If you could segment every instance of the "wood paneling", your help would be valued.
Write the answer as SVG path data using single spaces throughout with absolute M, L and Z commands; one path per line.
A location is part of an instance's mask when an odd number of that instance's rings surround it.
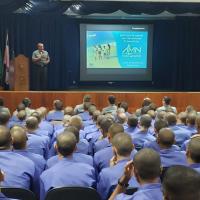
M 0 91 L 0 97 L 4 97 L 5 105 L 11 109 L 12 112 L 21 101 L 25 97 L 29 97 L 32 101 L 32 108 L 36 108 L 41 106 L 45 106 L 51 109 L 53 100 L 60 99 L 64 102 L 65 106 L 74 106 L 81 103 L 82 99 L 85 94 L 89 94 L 92 96 L 92 100 L 100 109 L 107 106 L 107 96 L 111 94 L 115 95 L 117 98 L 117 103 L 123 100 L 129 102 L 129 111 L 132 112 L 136 110 L 136 108 L 140 107 L 142 101 L 144 97 L 148 97 L 152 99 L 160 107 L 163 96 L 170 96 L 172 99 L 172 105 L 176 106 L 179 112 L 185 110 L 187 105 L 192 105 L 198 110 L 200 110 L 200 92 L 108 92 L 79 92 L 75 91 L 59 92 L 50 91 L 46 92 L 20 91 L 19 92 L 15 91 Z

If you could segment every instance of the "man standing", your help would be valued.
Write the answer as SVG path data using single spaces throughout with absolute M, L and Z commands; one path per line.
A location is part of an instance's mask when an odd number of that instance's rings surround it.
M 50 58 L 47 51 L 44 50 L 44 45 L 42 43 L 38 43 L 37 46 L 37 50 L 34 51 L 32 55 L 32 60 L 34 64 L 33 67 L 33 71 L 34 89 L 37 90 L 43 90 L 47 89 L 47 65 L 49 64 L 50 60 Z

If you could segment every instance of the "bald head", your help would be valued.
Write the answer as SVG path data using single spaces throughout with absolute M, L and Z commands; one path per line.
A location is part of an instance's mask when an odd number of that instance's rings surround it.
M 11 130 L 11 134 L 13 141 L 13 148 L 17 150 L 21 150 L 26 148 L 27 136 L 25 130 L 22 128 L 14 128 L 12 129 Z
M 10 149 L 10 148 L 12 141 L 11 135 L 9 129 L 4 126 L 1 126 L 0 124 L 0 150 Z
M 77 141 L 75 135 L 71 132 L 66 132 L 66 131 L 62 133 L 57 136 L 57 149 L 60 154 L 65 157 L 68 156 L 70 156 L 74 151 L 75 150 Z
M 82 121 L 81 117 L 80 117 L 76 115 L 74 116 L 72 116 L 70 120 L 69 125 L 74 126 L 80 131 L 80 130 L 82 127 Z
M 18 112 L 17 115 L 17 116 L 20 121 L 24 121 L 26 118 L 26 111 L 24 110 L 22 110 Z
M 32 117 L 29 117 L 26 121 L 26 128 L 30 130 L 34 130 L 38 128 L 38 121 L 36 117 L 30 116 Z
M 7 112 L 3 111 L 4 112 L 0 112 L 0 125 L 6 125 L 8 123 L 10 116 L 11 115 Z
M 137 176 L 141 179 L 145 181 L 149 181 L 158 178 L 160 175 L 160 169 L 161 165 L 160 156 L 157 152 L 151 149 L 143 148 L 145 149 L 140 150 L 135 156 L 133 161 L 136 175 Z
M 123 156 L 125 157 L 130 156 L 131 153 L 133 149 L 132 139 L 131 138 L 128 134 L 124 133 L 117 133 L 119 134 L 115 135 L 112 141 L 113 148 L 114 146 L 116 150 L 116 151 L 119 156 Z
M 127 121 L 127 117 L 125 113 L 124 112 L 120 112 L 122 113 L 119 113 L 117 117 L 118 119 L 118 123 L 123 124 Z
M 175 142 L 175 138 L 174 134 L 172 130 L 168 128 L 163 128 L 159 131 L 157 141 L 159 145 L 165 148 L 170 148 Z
M 119 133 L 124 132 L 124 129 L 122 125 L 120 124 L 115 123 L 111 125 L 108 131 L 109 132 L 109 136 L 111 139 L 115 137 L 114 136 L 118 134 Z
M 196 163 L 200 163 L 200 136 L 196 137 L 195 137 L 191 139 L 188 145 L 187 150 L 187 157 L 189 156 L 195 164 Z
M 177 120 L 176 116 L 177 115 L 171 112 L 170 112 L 166 114 L 165 118 L 167 121 L 169 126 L 177 125 L 176 124 Z

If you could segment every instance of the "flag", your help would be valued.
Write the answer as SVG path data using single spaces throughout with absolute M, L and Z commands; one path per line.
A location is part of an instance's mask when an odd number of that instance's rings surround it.
M 9 82 L 9 74 L 10 62 L 9 47 L 8 33 L 7 31 L 6 38 L 6 44 L 4 54 L 4 63 L 6 70 L 6 76 L 5 81 L 7 85 Z
M 1 49 L 0 50 L 0 85 L 2 85 L 3 81 L 3 70 L 4 72 L 3 68 L 4 69 L 3 65 L 3 61 Z

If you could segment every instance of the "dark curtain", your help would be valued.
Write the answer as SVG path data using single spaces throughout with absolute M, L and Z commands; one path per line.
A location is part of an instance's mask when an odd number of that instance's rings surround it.
M 9 33 L 10 50 L 14 49 L 16 55 L 23 54 L 30 58 L 30 63 L 32 53 L 36 48 L 36 43 L 41 42 L 45 43 L 45 49 L 49 52 L 51 60 L 48 72 L 49 77 L 48 90 L 64 90 L 75 87 L 89 86 L 94 88 L 99 87 L 103 89 L 108 86 L 106 82 L 79 82 L 80 48 L 79 23 L 117 23 L 115 24 L 123 23 L 150 23 L 154 25 L 153 52 L 152 51 L 153 59 L 153 78 L 152 82 L 119 82 L 115 83 L 116 87 L 139 89 L 174 90 L 184 91 L 191 90 L 200 90 L 200 81 L 199 77 L 200 71 L 200 18 L 196 17 L 179 17 L 174 20 L 137 21 L 131 20 L 102 20 L 76 19 L 61 15 L 29 15 L 14 14 L 10 15 L 0 15 L 0 46 L 2 53 L 5 46 L 5 41 L 6 29 Z M 35 81 L 31 79 L 31 85 L 32 87 Z

